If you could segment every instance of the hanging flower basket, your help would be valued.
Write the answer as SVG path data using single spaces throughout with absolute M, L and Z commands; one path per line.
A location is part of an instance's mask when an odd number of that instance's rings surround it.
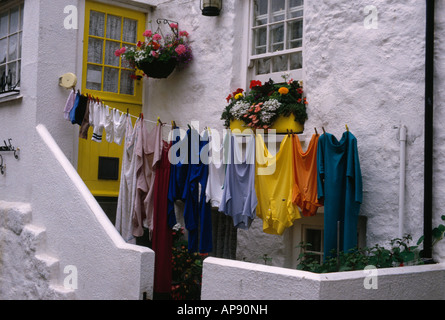
M 143 61 L 138 64 L 137 68 L 144 72 L 144 74 L 150 78 L 154 78 L 159 79 L 167 78 L 174 70 L 177 64 L 176 59 L 171 58 L 167 61 L 154 60 L 151 62 L 147 62 Z
M 131 67 L 142 71 L 147 77 L 160 79 L 167 78 L 173 72 L 176 67 L 183 67 L 189 64 L 193 58 L 192 52 L 188 39 L 189 35 L 187 31 L 179 31 L 177 23 L 164 19 L 164 24 L 168 24 L 172 32 L 164 36 L 159 28 L 155 33 L 150 30 L 146 30 L 143 34 L 145 41 L 140 41 L 133 47 L 123 47 L 115 51 L 115 55 L 126 61 Z M 156 23 L 161 24 L 162 20 L 158 19 Z

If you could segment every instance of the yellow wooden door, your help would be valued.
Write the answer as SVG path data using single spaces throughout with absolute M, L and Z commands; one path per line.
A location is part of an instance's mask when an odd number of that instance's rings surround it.
M 124 46 L 135 46 L 138 40 L 143 40 L 143 33 L 145 29 L 146 15 L 140 12 L 95 2 L 86 1 L 83 65 L 82 93 L 88 93 L 100 99 L 111 108 L 115 108 L 133 115 L 141 114 L 142 98 L 142 80 L 136 80 L 130 77 L 134 72 L 122 59 L 114 54 L 116 50 Z M 120 145 L 106 141 L 104 131 L 101 143 L 91 141 L 93 130 L 90 126 L 87 140 L 79 138 L 78 172 L 94 196 L 103 197 L 117 197 L 119 193 L 120 171 L 122 163 L 123 147 L 124 142 Z

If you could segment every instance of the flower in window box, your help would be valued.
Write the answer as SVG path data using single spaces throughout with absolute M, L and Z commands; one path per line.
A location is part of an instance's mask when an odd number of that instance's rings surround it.
M 225 108 L 220 118 L 225 121 L 225 127 L 231 127 L 231 123 L 242 122 L 244 127 L 259 129 L 264 129 L 275 128 L 279 131 L 286 132 L 286 129 L 293 129 L 294 132 L 301 132 L 304 123 L 307 119 L 307 115 L 306 108 L 308 103 L 305 97 L 301 82 L 286 79 L 284 83 L 275 83 L 271 79 L 263 84 L 259 81 L 253 79 L 250 84 L 250 91 L 245 93 L 242 89 L 238 89 L 226 98 L 228 104 Z M 282 121 L 282 118 L 292 118 L 292 121 Z M 242 96 L 236 96 L 241 92 L 243 92 Z M 283 124 L 288 128 L 282 128 Z

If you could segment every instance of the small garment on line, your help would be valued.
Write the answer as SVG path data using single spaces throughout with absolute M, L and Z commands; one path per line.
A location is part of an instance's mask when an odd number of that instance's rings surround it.
M 122 112 L 122 114 L 118 109 L 114 109 L 113 120 L 113 139 L 116 144 L 121 145 L 123 138 L 125 134 L 126 124 L 126 118 L 129 117 L 128 115 Z
M 114 109 L 108 106 L 105 106 L 104 111 L 104 122 L 103 124 L 106 135 L 106 141 L 110 143 L 113 142 L 113 136 L 114 128 L 113 121 L 114 113 Z
M 251 135 L 247 137 L 246 152 L 246 157 L 242 160 L 242 153 L 234 135 L 230 134 L 229 153 L 229 162 L 226 166 L 226 172 L 224 184 L 224 188 L 219 211 L 231 216 L 235 227 L 241 229 L 248 229 L 255 218 L 258 200 L 255 190 L 255 136 Z
M 92 140 L 96 142 L 102 142 L 102 141 L 104 126 L 103 126 L 105 121 L 104 117 L 105 117 L 103 104 L 99 102 L 95 102 L 93 106 L 93 115 L 89 118 L 93 120 L 89 122 L 92 127 L 93 127 L 93 131 Z
M 79 104 L 81 95 L 79 91 L 78 93 L 77 91 L 75 99 L 74 104 L 69 113 L 69 116 L 68 121 L 70 121 L 73 125 L 75 122 L 75 116 L 76 110 Z
M 318 208 L 322 206 L 322 202 L 318 200 L 317 193 L 317 150 L 319 135 L 313 134 L 306 151 L 304 153 L 298 136 L 299 135 L 295 135 L 293 140 L 294 170 L 294 178 L 295 182 L 293 187 L 292 200 L 301 210 L 302 216 L 314 216 L 317 212 Z
M 74 106 L 74 104 L 76 100 L 76 95 L 77 97 L 75 90 L 73 89 L 74 90 L 70 90 L 70 93 L 67 99 L 64 110 L 64 118 L 65 120 L 69 120 L 70 118 L 70 112 Z
M 135 203 L 133 213 L 133 235 L 140 238 L 144 233 L 144 228 L 148 228 L 150 240 L 152 235 L 153 225 L 153 201 L 155 174 L 156 167 L 161 159 L 162 151 L 162 126 L 156 125 L 149 133 L 145 126 L 145 121 L 141 121 L 139 128 L 138 140 L 136 144 L 136 180 L 137 182 Z
M 72 124 L 77 124 L 80 126 L 81 126 L 83 121 L 88 102 L 88 97 L 84 95 L 81 94 L 79 97 L 79 100 L 76 108 L 73 107 L 74 113 L 74 118 L 71 120 Z
M 121 170 L 121 177 L 116 215 L 115 227 L 127 243 L 136 244 L 136 240 L 133 234 L 132 214 L 133 210 L 136 191 L 136 166 L 135 168 L 136 159 L 135 146 L 139 138 L 138 136 L 139 130 L 137 129 L 140 125 L 141 120 L 137 120 L 133 129 L 130 116 L 126 120 L 126 133 L 124 143 L 124 149 Z
M 293 145 L 292 140 L 295 136 L 289 137 L 286 135 L 280 144 L 280 148 L 276 155 L 272 155 L 267 148 L 261 135 L 257 135 L 256 140 L 256 152 L 257 170 L 255 180 L 256 191 L 258 200 L 257 214 L 263 221 L 263 229 L 264 233 L 282 235 L 286 228 L 292 226 L 294 220 L 301 218 L 298 208 L 292 201 L 292 194 L 294 181 L 293 150 Z
M 211 203 L 211 206 L 214 207 L 219 208 L 222 198 L 224 185 L 226 164 L 228 159 L 227 155 L 228 147 L 230 140 L 230 135 L 226 134 L 223 138 L 222 144 L 219 138 L 219 134 L 215 134 L 210 131 L 209 140 L 209 168 L 208 179 L 206 189 L 206 201 Z
M 84 139 L 88 139 L 88 130 L 90 126 L 90 118 L 89 114 L 90 114 L 91 107 L 94 103 L 94 100 L 92 99 L 88 99 L 87 106 L 85 110 L 85 113 L 83 118 L 82 123 L 79 129 L 79 138 Z

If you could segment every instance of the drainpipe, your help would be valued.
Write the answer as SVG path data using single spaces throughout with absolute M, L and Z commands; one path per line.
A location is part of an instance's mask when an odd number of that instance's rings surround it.
M 406 158 L 406 149 L 407 131 L 406 126 L 402 125 L 399 132 L 400 148 L 400 172 L 399 177 L 400 175 L 399 192 L 399 238 L 403 238 L 404 234 L 404 229 L 403 225 L 404 223 L 405 201 L 405 180 L 406 174 L 405 176 Z
M 424 176 L 424 243 L 423 254 L 424 258 L 432 258 L 432 201 L 433 191 L 432 193 L 433 175 L 433 109 L 434 77 L 434 27 L 435 5 L 435 0 L 426 0 L 426 17 L 425 70 L 425 125 Z

